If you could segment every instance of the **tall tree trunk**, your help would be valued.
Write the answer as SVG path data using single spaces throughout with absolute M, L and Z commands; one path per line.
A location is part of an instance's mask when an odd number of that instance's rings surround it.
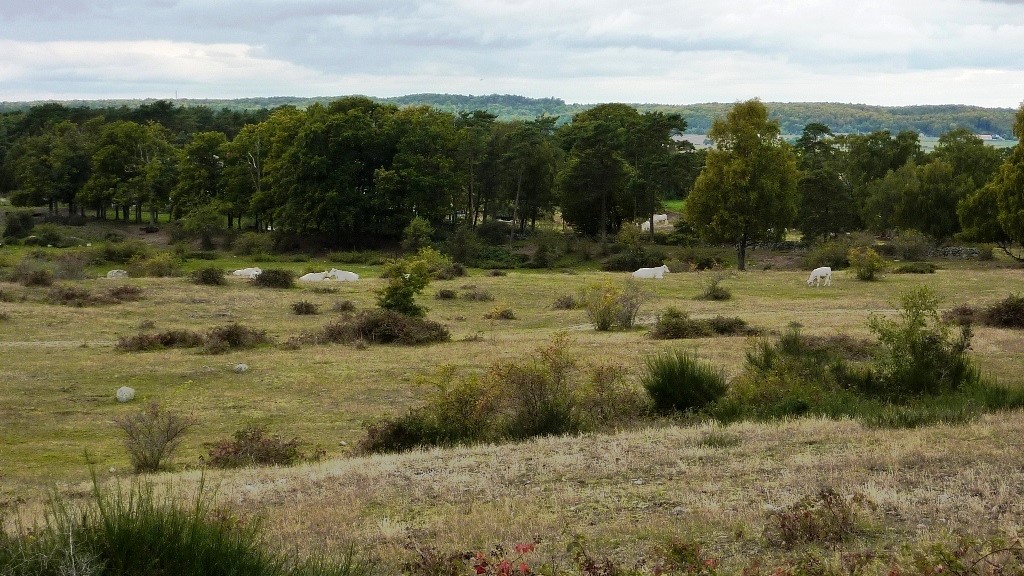
M 737 266 L 738 270 L 743 271 L 745 270 L 746 260 L 746 251 L 748 239 L 746 233 L 743 233 L 739 242 L 737 250 Z

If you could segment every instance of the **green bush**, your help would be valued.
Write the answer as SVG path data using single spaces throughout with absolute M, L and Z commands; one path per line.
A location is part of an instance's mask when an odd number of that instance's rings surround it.
M 153 472 L 159 470 L 162 464 L 170 457 L 180 444 L 182 435 L 196 423 L 194 419 L 164 410 L 155 402 L 151 402 L 142 412 L 116 419 L 117 425 L 124 434 L 125 447 L 136 472 Z
M 916 261 L 922 260 L 928 256 L 934 247 L 933 241 L 925 234 L 913 229 L 900 231 L 889 243 L 894 257 L 899 260 Z
M 272 236 L 268 234 L 249 231 L 241 234 L 233 241 L 233 251 L 236 255 L 245 256 L 257 256 L 268 255 L 273 251 L 274 243 Z
M 750 327 L 746 321 L 736 317 L 729 318 L 719 315 L 709 319 L 691 319 L 689 313 L 681 311 L 673 307 L 668 307 L 659 315 L 655 324 L 651 331 L 650 336 L 656 339 L 677 339 L 710 337 L 716 335 L 730 336 L 735 335 L 755 335 L 760 332 L 756 328 Z
M 135 255 L 126 265 L 127 270 L 132 277 L 168 277 L 181 275 L 181 261 L 177 256 L 170 252 L 160 252 L 147 256 Z
M 4 215 L 5 223 L 3 234 L 3 239 L 18 239 L 23 238 L 31 232 L 35 225 L 34 219 L 30 210 L 6 210 Z
M 139 240 L 126 240 L 128 241 L 106 242 L 93 248 L 91 256 L 94 263 L 105 263 L 125 264 L 134 259 L 142 259 L 150 256 L 155 251 L 151 245 Z
M 910 263 L 900 264 L 893 269 L 893 273 L 900 274 L 929 274 L 933 273 L 937 270 L 937 266 L 933 263 L 929 262 L 912 262 Z
M 226 284 L 225 271 L 218 267 L 203 267 L 193 271 L 190 276 L 194 283 L 200 285 L 209 285 L 213 286 Z
M 408 251 L 417 251 L 430 245 L 434 230 L 429 221 L 416 215 L 403 230 L 402 237 L 402 249 Z
M 295 286 L 294 274 L 289 270 L 283 269 L 263 269 L 261 273 L 252 278 L 250 282 L 253 286 L 265 288 L 290 289 Z
M 891 320 L 875 314 L 869 320 L 869 328 L 879 338 L 880 350 L 874 361 L 874 369 L 880 393 L 887 396 L 916 396 L 955 391 L 981 382 L 980 374 L 967 354 L 972 334 L 970 326 L 959 325 L 959 334 L 954 336 L 950 325 L 942 321 L 937 312 L 938 298 L 930 288 L 923 286 L 903 294 L 900 299 L 900 316 L 898 320 Z
M 875 279 L 877 274 L 885 270 L 887 266 L 885 260 L 876 252 L 870 248 L 851 248 L 848 253 L 848 260 L 856 275 L 859 280 L 870 281 Z
M 486 243 L 492 245 L 498 245 L 508 243 L 512 229 L 510 225 L 493 219 L 483 223 L 476 227 L 476 233 L 479 238 Z
M 849 252 L 852 246 L 849 240 L 845 238 L 836 238 L 815 244 L 809 249 L 804 259 L 804 267 L 811 269 L 823 266 L 831 267 L 834 270 L 842 270 L 850 266 L 849 256 Z
M 684 352 L 674 351 L 648 357 L 645 362 L 646 370 L 641 377 L 641 383 L 652 399 L 654 408 L 660 412 L 699 410 L 708 406 L 723 396 L 727 389 L 724 373 L 710 364 L 703 362 Z
M 428 283 L 430 278 L 426 262 L 421 259 L 410 263 L 404 264 L 390 278 L 388 284 L 377 292 L 377 304 L 382 309 L 413 317 L 421 317 L 425 315 L 426 310 L 415 302 L 415 297 L 424 290 Z

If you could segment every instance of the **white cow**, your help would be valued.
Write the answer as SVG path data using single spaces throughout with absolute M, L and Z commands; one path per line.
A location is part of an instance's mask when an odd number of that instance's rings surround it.
M 819 281 L 822 281 L 822 285 L 827 286 L 831 286 L 832 271 L 830 267 L 820 267 L 811 271 L 811 272 L 807 280 L 807 285 L 809 286 L 813 284 L 816 288 L 819 284 Z
M 299 277 L 298 280 L 306 282 L 321 281 L 327 280 L 331 278 L 328 272 L 310 272 Z
M 257 276 L 262 273 L 261 269 L 257 267 L 251 267 L 233 271 L 232 274 L 234 276 L 251 279 Z
M 662 223 L 668 224 L 668 214 L 654 214 L 653 219 L 655 227 Z M 650 219 L 644 221 L 640 224 L 642 231 L 649 231 L 651 222 Z
M 670 272 L 667 266 L 663 264 L 662 266 L 654 268 L 641 268 L 632 273 L 632 277 L 638 278 L 663 279 L 665 273 Z
M 359 275 L 355 273 L 338 269 L 332 268 L 327 274 L 332 277 L 338 281 L 356 281 L 359 279 Z
M 127 278 L 129 275 L 127 271 L 119 269 L 109 270 L 105 277 L 109 279 L 122 278 Z

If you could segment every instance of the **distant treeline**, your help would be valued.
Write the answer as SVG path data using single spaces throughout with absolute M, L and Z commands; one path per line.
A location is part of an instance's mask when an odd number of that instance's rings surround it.
M 931 105 L 891 107 L 856 104 L 807 102 L 803 103 L 766 103 L 772 119 L 778 120 L 783 134 L 800 134 L 805 126 L 812 123 L 828 125 L 836 133 L 864 134 L 884 130 L 892 132 L 913 131 L 926 136 L 939 136 L 954 129 L 963 128 L 977 134 L 992 134 L 1011 139 L 1015 110 L 1010 108 L 989 108 L 959 105 Z M 559 117 L 558 124 L 563 124 L 576 114 L 594 105 L 568 104 L 559 98 L 531 98 L 515 95 L 489 95 L 415 94 L 390 98 L 371 98 L 376 101 L 402 106 L 427 105 L 446 112 L 454 113 L 484 110 L 502 120 L 531 120 L 543 115 Z M 177 106 L 210 108 L 222 115 L 259 113 L 283 106 L 293 106 L 303 109 L 315 103 L 326 105 L 338 97 L 309 98 L 287 97 L 248 98 L 224 100 L 202 99 L 173 100 Z M 706 103 L 682 105 L 635 104 L 640 111 L 659 111 L 683 115 L 690 133 L 707 133 L 714 118 L 724 116 L 733 103 Z M 157 105 L 159 100 L 81 100 L 61 102 L 68 107 L 116 109 L 129 109 Z M 42 102 L 0 102 L 0 113 L 26 110 Z

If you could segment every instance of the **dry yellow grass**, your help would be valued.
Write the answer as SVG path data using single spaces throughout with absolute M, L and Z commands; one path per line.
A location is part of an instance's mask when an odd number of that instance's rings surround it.
M 195 467 L 206 443 L 223 438 L 250 422 L 324 446 L 330 460 L 318 465 L 214 474 L 224 500 L 268 515 L 271 531 L 291 545 L 310 548 L 353 540 L 392 559 L 408 535 L 455 550 L 538 536 L 555 541 L 577 531 L 624 555 L 653 548 L 667 534 L 694 534 L 708 539 L 716 553 L 740 560 L 767 553 L 760 535 L 766 509 L 790 503 L 826 484 L 847 494 L 862 491 L 879 506 L 866 539 L 881 545 L 935 536 L 947 529 L 980 532 L 1018 529 L 1022 515 L 1020 449 L 1015 443 L 1024 430 L 1021 414 L 996 414 L 970 426 L 893 432 L 866 430 L 855 422 L 801 421 L 776 425 L 742 424 L 725 429 L 664 427 L 609 436 L 545 439 L 521 444 L 354 459 L 344 458 L 368 418 L 399 414 L 423 397 L 416 378 L 446 364 L 477 371 L 498 360 L 525 356 L 559 332 L 570 332 L 583 359 L 623 365 L 635 378 L 646 354 L 673 347 L 687 348 L 736 374 L 742 364 L 745 338 L 722 338 L 672 342 L 648 340 L 643 329 L 600 334 L 591 330 L 582 311 L 552 311 L 553 300 L 594 282 L 626 275 L 606 273 L 513 272 L 503 277 L 474 276 L 431 284 L 421 298 L 430 309 L 428 317 L 450 326 L 453 342 L 417 348 L 313 346 L 290 350 L 274 346 L 213 356 L 186 349 L 130 354 L 114 350 L 116 338 L 134 334 L 148 321 L 156 332 L 173 328 L 202 330 L 232 322 L 266 330 L 278 342 L 328 323 L 332 303 L 352 299 L 360 309 L 370 307 L 381 281 L 372 277 L 353 284 L 338 284 L 336 294 L 258 289 L 233 279 L 226 287 L 195 286 L 184 279 L 129 279 L 146 291 L 142 302 L 72 309 L 38 302 L 45 290 L 0 283 L 2 292 L 28 301 L 0 302 L 8 318 L 0 322 L 0 512 L 18 501 L 37 501 L 45 488 L 61 482 L 74 486 L 86 479 L 85 450 L 103 478 L 126 476 L 129 464 L 112 421 L 140 404 L 118 405 L 112 395 L 121 384 L 136 387 L 141 401 L 155 400 L 198 419 L 175 462 Z M 645 282 L 653 297 L 641 312 L 641 323 L 651 323 L 658 311 L 672 305 L 698 316 L 735 315 L 771 331 L 799 321 L 808 333 L 867 335 L 867 315 L 891 312 L 898 293 L 922 283 L 932 286 L 946 305 L 992 303 L 1019 289 L 1020 269 L 954 269 L 923 276 L 893 276 L 868 284 L 838 273 L 830 290 L 805 287 L 805 272 L 755 271 L 737 274 L 723 282 L 735 295 L 727 302 L 695 301 L 703 274 L 669 274 L 664 281 Z M 973 350 L 983 370 L 1007 386 L 1024 386 L 1024 336 L 1019 332 L 978 327 Z M 494 302 L 433 300 L 430 296 L 442 287 L 462 292 L 469 283 L 494 294 Z M 498 303 L 512 308 L 516 321 L 488 321 L 482 316 Z M 289 305 L 299 299 L 315 302 L 322 315 L 294 316 Z M 708 433 L 735 436 L 737 444 L 717 448 L 701 444 Z M 117 281 L 87 280 L 76 283 L 98 292 Z M 174 481 L 192 482 L 199 472 L 182 472 Z M 240 361 L 251 367 L 244 375 L 231 370 Z

